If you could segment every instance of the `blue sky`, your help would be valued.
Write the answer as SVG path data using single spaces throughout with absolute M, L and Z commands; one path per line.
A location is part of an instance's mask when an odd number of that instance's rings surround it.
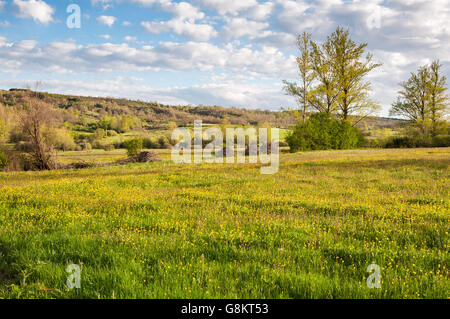
M 387 115 L 390 104 L 395 100 L 399 82 L 408 78 L 410 72 L 434 59 L 440 59 L 446 75 L 450 76 L 450 2 L 446 0 L 314 0 L 194 0 L 187 2 L 171 0 L 0 0 L 0 88 L 23 87 L 41 79 L 43 91 L 84 95 L 124 97 L 172 104 L 217 105 L 267 109 L 295 107 L 295 100 L 282 92 L 281 79 L 295 80 L 297 76 L 295 61 L 295 36 L 304 31 L 311 32 L 315 40 L 322 41 L 338 26 L 348 27 L 355 41 L 369 43 L 369 50 L 383 66 L 369 75 L 373 88 L 372 96 L 382 107 L 378 115 Z M 65 11 L 72 2 L 81 8 L 81 29 L 69 29 L 66 22 L 70 14 Z

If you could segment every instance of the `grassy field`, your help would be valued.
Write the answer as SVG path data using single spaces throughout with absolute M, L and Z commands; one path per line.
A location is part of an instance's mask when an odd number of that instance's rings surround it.
M 261 175 L 258 165 L 177 165 L 168 161 L 78 170 L 0 173 L 0 297 L 5 298 L 361 298 L 450 298 L 449 211 L 449 179 L 450 149 L 435 149 L 337 151 L 282 154 L 280 170 L 276 175 Z M 381 266 L 381 289 L 369 289 L 366 284 L 367 266 L 374 263 Z M 69 290 L 66 286 L 68 264 L 81 265 L 81 288 Z M 109 159 L 124 156 L 114 153 L 104 155 Z

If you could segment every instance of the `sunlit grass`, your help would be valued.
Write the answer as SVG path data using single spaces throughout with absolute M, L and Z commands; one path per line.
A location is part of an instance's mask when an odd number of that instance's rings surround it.
M 258 165 L 219 165 L 215 164 L 177 165 L 168 161 L 78 170 L 0 173 L 0 297 L 9 298 L 77 297 L 84 298 L 449 298 L 449 179 L 450 149 L 437 149 L 330 151 L 292 154 L 282 154 L 280 171 L 274 175 L 261 175 Z M 81 265 L 81 289 L 67 290 L 65 268 L 72 263 Z M 368 289 L 366 267 L 373 263 L 382 266 L 382 289 Z M 104 162 L 125 155 L 120 151 L 101 153 L 94 151 L 90 153 L 65 153 L 62 157 L 103 157 Z M 170 151 L 164 151 L 163 156 L 168 160 Z

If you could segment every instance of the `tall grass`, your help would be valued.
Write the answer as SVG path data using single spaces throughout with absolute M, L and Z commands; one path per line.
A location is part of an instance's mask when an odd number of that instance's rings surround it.
M 167 162 L 90 169 L 41 172 L 0 173 L 0 297 L 6 298 L 450 298 L 449 263 L 449 149 L 415 149 L 408 150 L 335 151 L 291 154 L 283 154 L 280 170 L 276 175 L 261 175 L 258 165 L 178 165 Z M 382 289 L 369 289 L 366 284 L 367 266 L 373 263 L 381 266 Z M 68 274 L 65 270 L 69 264 L 81 265 L 81 288 L 70 290 L 65 286 Z

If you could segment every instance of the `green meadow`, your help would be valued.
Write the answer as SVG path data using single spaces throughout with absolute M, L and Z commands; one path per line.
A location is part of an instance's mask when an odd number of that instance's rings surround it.
M 90 169 L 0 173 L 0 298 L 450 298 L 449 210 L 450 148 L 432 149 L 324 151 L 281 155 L 279 173 L 261 176 L 258 164 L 175 164 L 169 161 L 169 154 L 162 154 L 162 162 L 101 167 Z M 106 162 L 126 156 L 121 150 L 62 153 L 59 160 L 88 159 Z M 68 289 L 66 283 L 69 273 L 65 270 L 72 263 L 81 267 L 81 288 Z M 381 289 L 369 288 L 366 283 L 370 263 L 381 267 Z

